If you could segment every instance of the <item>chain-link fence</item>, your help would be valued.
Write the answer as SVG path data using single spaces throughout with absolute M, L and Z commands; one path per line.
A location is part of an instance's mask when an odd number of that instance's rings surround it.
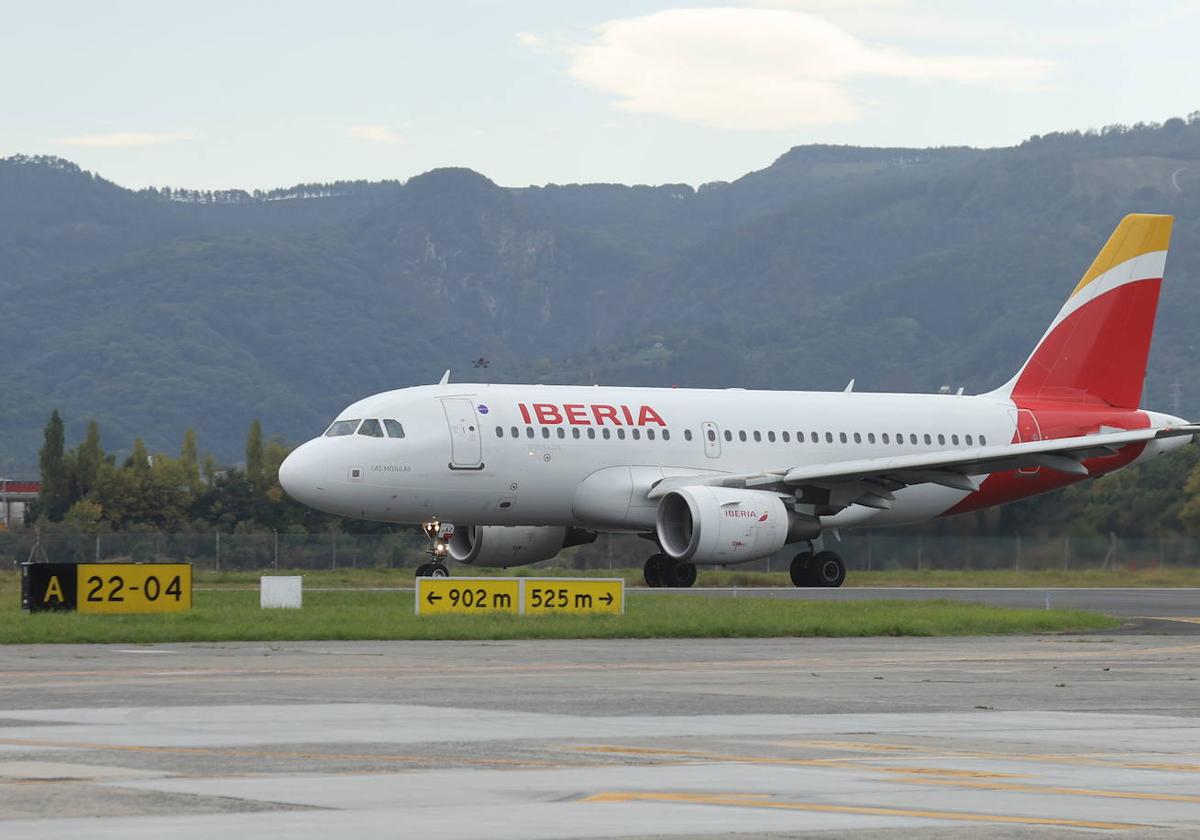
M 19 530 L 0 533 L 0 568 L 32 560 L 53 562 L 168 561 L 190 562 L 200 569 L 242 571 L 281 569 L 411 568 L 428 561 L 427 542 L 418 532 L 369 535 L 334 533 L 303 535 L 290 534 L 158 533 L 61 534 Z M 1183 537 L 1144 538 L 1016 537 L 932 537 L 924 535 L 863 531 L 844 534 L 842 540 L 826 539 L 826 547 L 840 553 L 851 571 L 924 570 L 1057 570 L 1140 569 L 1166 567 L 1200 567 L 1200 540 Z M 601 535 L 594 543 L 569 549 L 535 566 L 595 570 L 639 568 L 656 549 L 652 542 L 630 535 Z M 748 570 L 785 570 L 791 558 L 787 551 L 739 566 Z

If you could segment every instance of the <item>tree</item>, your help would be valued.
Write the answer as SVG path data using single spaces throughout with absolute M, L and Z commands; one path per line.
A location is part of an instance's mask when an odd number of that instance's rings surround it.
M 189 426 L 185 431 L 180 458 L 181 463 L 186 473 L 189 484 L 193 487 L 198 486 L 200 477 L 197 438 L 194 429 Z
M 39 508 L 47 518 L 57 521 L 64 515 L 69 505 L 68 477 L 64 461 L 64 425 L 58 410 L 54 409 L 44 429 L 44 442 L 39 454 L 39 462 L 41 477 L 41 486 L 39 494 Z
M 95 486 L 99 470 L 104 460 L 104 453 L 102 449 L 98 425 L 94 419 L 89 421 L 84 441 L 76 448 L 72 474 L 72 502 L 85 498 Z
M 252 486 L 258 488 L 262 486 L 264 478 L 264 453 L 261 422 L 256 418 L 251 424 L 245 448 L 246 460 L 246 475 Z

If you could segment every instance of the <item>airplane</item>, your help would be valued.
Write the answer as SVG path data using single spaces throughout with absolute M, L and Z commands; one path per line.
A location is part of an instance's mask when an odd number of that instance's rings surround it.
M 605 531 L 643 535 L 656 546 L 643 568 L 649 586 L 687 587 L 695 583 L 698 565 L 733 565 L 787 552 L 795 586 L 841 586 L 847 564 L 824 544 L 829 532 L 922 522 L 1029 498 L 1160 456 L 1191 441 L 1200 425 L 1139 407 L 1173 217 L 1134 213 L 1121 220 L 1022 367 L 1004 386 L 979 395 L 834 392 L 449 383 L 448 372 L 438 384 L 387 391 L 346 407 L 322 435 L 294 449 L 278 470 L 282 488 L 297 501 L 332 514 L 381 522 L 421 524 L 428 535 L 445 535 L 433 561 L 418 568 L 419 575 L 447 576 L 445 556 L 464 564 L 505 568 L 546 560 Z

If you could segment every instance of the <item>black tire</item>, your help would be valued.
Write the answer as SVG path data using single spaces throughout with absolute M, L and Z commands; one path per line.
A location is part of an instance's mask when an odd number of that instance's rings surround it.
M 662 569 L 666 559 L 664 555 L 660 554 L 656 554 L 648 558 L 644 566 L 644 578 L 648 587 L 659 587 L 663 585 L 662 576 Z
M 660 580 L 660 586 L 675 588 L 689 588 L 695 583 L 697 576 L 697 570 L 694 565 L 687 563 L 679 563 L 665 557 L 659 564 Z
M 840 587 L 844 582 L 846 575 L 846 569 L 845 564 L 839 555 L 830 551 L 823 551 L 816 554 L 811 563 L 817 586 L 832 588 Z
M 814 575 L 812 566 L 813 556 L 812 552 L 807 551 L 796 554 L 790 565 L 789 571 L 791 580 L 795 587 L 810 587 L 818 585 Z
M 450 575 L 448 568 L 444 565 L 440 563 L 432 563 L 429 572 L 429 576 L 433 578 L 448 578 Z
M 415 572 L 415 577 L 426 577 L 430 576 L 430 568 L 432 564 L 425 563 L 418 566 Z

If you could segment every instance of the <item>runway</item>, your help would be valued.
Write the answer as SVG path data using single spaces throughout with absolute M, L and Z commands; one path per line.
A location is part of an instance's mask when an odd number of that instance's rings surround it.
M 725 597 L 765 597 L 828 601 L 842 601 L 876 599 L 923 600 L 949 599 L 978 602 L 1001 607 L 1042 609 L 1047 607 L 1089 610 L 1119 616 L 1151 618 L 1200 617 L 1200 588 L 934 588 L 890 587 L 872 588 L 847 586 L 836 589 L 824 589 L 784 587 L 675 589 L 670 591 Z M 645 591 L 665 591 L 629 588 L 630 594 Z
M 125 838 L 228 836 L 494 838 L 697 836 L 767 836 L 1001 837 L 1121 831 L 1123 837 L 1194 836 L 1200 825 L 1200 640 L 1182 634 L 946 639 L 599 640 L 477 643 L 425 642 L 12 646 L 0 649 L 0 836 L 7 838 L 118 836 Z

